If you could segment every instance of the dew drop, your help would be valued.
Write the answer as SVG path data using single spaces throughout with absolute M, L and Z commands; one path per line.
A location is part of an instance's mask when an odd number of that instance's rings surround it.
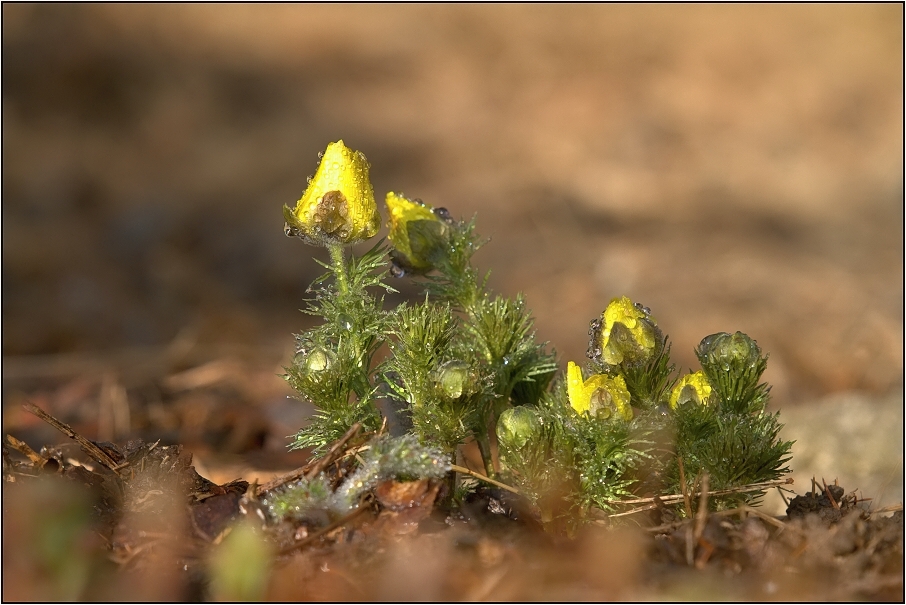
M 433 208 L 433 213 L 439 218 L 449 224 L 453 224 L 454 220 L 447 209 L 443 207 L 439 207 L 434 209 Z
M 314 351 L 307 357 L 306 364 L 306 369 L 310 372 L 316 373 L 321 372 L 329 368 L 330 364 L 330 360 L 327 354 L 322 350 L 319 349 Z

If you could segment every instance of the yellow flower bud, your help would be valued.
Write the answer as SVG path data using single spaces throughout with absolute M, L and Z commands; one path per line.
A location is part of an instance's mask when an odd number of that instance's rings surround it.
M 624 362 L 631 363 L 643 362 L 655 355 L 663 344 L 661 334 L 647 308 L 633 302 L 627 297 L 620 297 L 612 300 L 603 313 L 600 320 L 593 321 L 592 340 L 589 350 L 589 357 L 601 360 L 608 365 L 618 365 Z
M 416 273 L 423 273 L 431 270 L 433 266 L 431 259 L 441 248 L 443 235 L 446 229 L 446 223 L 431 207 L 418 200 L 411 200 L 400 194 L 388 192 L 385 199 L 389 216 L 389 233 L 388 237 L 395 249 L 390 253 L 400 270 Z
M 671 393 L 669 401 L 670 407 L 675 409 L 680 403 L 684 403 L 688 401 L 692 401 L 705 406 L 708 402 L 712 392 L 712 388 L 702 370 L 683 376 L 673 389 Z
M 363 153 L 349 149 L 341 140 L 327 146 L 316 172 L 294 210 L 284 205 L 285 230 L 288 235 L 296 235 L 312 245 L 345 244 L 358 242 L 373 237 L 379 229 L 380 220 L 369 176 L 369 165 Z
M 608 418 L 615 415 L 626 421 L 632 420 L 633 413 L 630 403 L 630 396 L 623 377 L 619 375 L 612 377 L 601 374 L 594 375 L 583 381 L 582 369 L 570 360 L 567 369 L 567 392 L 570 405 L 578 414 L 589 414 L 601 418 Z

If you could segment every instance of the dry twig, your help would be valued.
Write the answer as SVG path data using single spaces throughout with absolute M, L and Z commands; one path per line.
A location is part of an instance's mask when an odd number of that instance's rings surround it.
M 279 556 L 284 556 L 292 553 L 312 543 L 316 540 L 328 533 L 342 526 L 361 515 L 370 509 L 368 505 L 361 504 L 358 509 L 313 533 L 304 539 L 280 550 Z
M 687 517 L 692 518 L 691 500 L 688 494 L 683 461 L 682 457 L 678 456 L 677 458 L 679 474 L 679 478 L 682 491 L 685 512 Z
M 7 440 L 10 446 L 24 455 L 36 466 L 40 468 L 48 461 L 35 451 L 26 443 L 17 439 L 11 435 L 7 434 Z
M 869 515 L 873 515 L 890 512 L 896 512 L 903 511 L 904 507 L 903 503 L 898 503 L 900 504 L 889 505 L 873 511 L 868 512 Z
M 267 492 L 283 485 L 301 478 L 309 471 L 315 462 L 310 463 L 275 478 L 262 485 L 258 485 L 254 492 L 255 497 L 260 496 Z
M 476 478 L 516 494 L 520 493 L 517 489 L 488 477 L 477 472 L 461 466 L 453 464 L 451 466 L 451 470 L 472 476 Z
M 804 533 L 804 531 L 795 525 L 786 523 L 779 519 L 750 506 L 746 505 L 741 505 L 736 508 L 719 511 L 713 514 L 720 516 L 731 516 L 738 513 L 754 515 L 771 525 L 783 531 L 789 529 L 798 533 Z
M 343 451 L 343 449 L 350 440 L 358 434 L 362 427 L 361 423 L 354 423 L 340 439 L 333 444 L 327 454 L 315 463 L 313 467 L 306 473 L 306 477 L 310 479 L 316 476 L 336 460 Z
M 825 494 L 828 498 L 832 505 L 835 510 L 840 510 L 840 507 L 836 500 L 830 491 L 829 488 L 824 479 L 822 479 L 823 490 Z
M 709 493 L 708 491 L 710 478 L 708 472 L 702 474 L 700 483 L 701 487 L 698 509 L 695 515 L 694 534 L 694 538 L 696 542 L 701 538 L 707 520 L 708 512 L 707 506 Z
M 619 513 L 608 514 L 604 511 L 600 511 L 608 518 L 613 518 L 625 516 L 629 516 L 637 513 L 655 509 L 658 508 L 658 504 L 656 503 L 635 508 L 630 510 Z M 594 510 L 600 510 L 599 508 Z
M 709 544 L 702 544 L 702 536 L 707 522 L 708 512 L 708 502 L 709 474 L 705 471 L 701 477 L 700 483 L 701 489 L 699 502 L 695 517 L 694 527 L 692 535 L 693 550 L 695 545 L 701 546 L 702 550 L 697 560 L 695 560 L 695 566 L 700 569 L 704 567 L 713 550 L 713 546 Z
M 275 478 L 260 486 L 254 492 L 256 496 L 260 496 L 267 492 L 272 490 L 285 484 L 305 477 L 310 479 L 314 477 L 337 459 L 345 446 L 361 429 L 361 423 L 355 423 L 342 437 L 333 444 L 325 456 L 318 460 L 309 463 L 290 472 Z
M 119 464 L 93 442 L 82 436 L 76 432 L 67 424 L 62 422 L 32 403 L 24 403 L 23 408 L 37 416 L 58 430 L 77 442 L 86 453 L 96 461 L 115 473 L 119 474 L 119 470 L 124 467 L 128 463 Z
M 780 479 L 720 490 L 709 491 L 709 497 L 719 496 L 737 493 L 753 492 L 772 487 L 791 484 L 794 482 L 792 478 Z M 682 501 L 684 497 L 682 494 L 667 495 L 625 500 L 617 500 L 607 501 L 607 504 L 612 505 L 647 504 L 655 503 L 658 499 L 666 504 L 678 502 Z

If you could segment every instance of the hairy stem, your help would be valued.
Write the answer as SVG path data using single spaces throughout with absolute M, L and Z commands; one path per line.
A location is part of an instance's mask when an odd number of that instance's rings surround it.
M 348 280 L 344 252 L 342 246 L 338 244 L 329 244 L 328 247 L 331 259 L 331 268 L 336 276 L 338 289 L 341 295 L 347 294 L 349 290 Z

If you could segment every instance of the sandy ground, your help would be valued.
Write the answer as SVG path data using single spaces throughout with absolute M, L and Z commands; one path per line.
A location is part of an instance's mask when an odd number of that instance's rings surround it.
M 841 483 L 902 500 L 903 348 L 903 6 L 895 5 L 257 6 L 3 5 L 2 339 L 5 394 L 24 355 L 111 354 L 134 347 L 160 347 L 189 339 L 213 351 L 239 343 L 257 347 L 275 366 L 306 319 L 298 313 L 307 283 L 319 272 L 310 248 L 282 236 L 281 205 L 297 200 L 326 143 L 340 138 L 369 157 L 376 194 L 399 190 L 467 218 L 477 212 L 479 231 L 493 239 L 476 257 L 495 289 L 507 295 L 524 292 L 537 320 L 538 335 L 557 349 L 562 365 L 585 356 L 588 323 L 614 296 L 627 295 L 649 306 L 674 345 L 675 358 L 683 368 L 696 366 L 692 349 L 704 335 L 719 331 L 747 331 L 771 356 L 767 377 L 807 473 L 830 479 L 844 472 Z M 269 392 L 284 394 L 274 371 Z M 860 460 L 844 471 L 839 460 Z

